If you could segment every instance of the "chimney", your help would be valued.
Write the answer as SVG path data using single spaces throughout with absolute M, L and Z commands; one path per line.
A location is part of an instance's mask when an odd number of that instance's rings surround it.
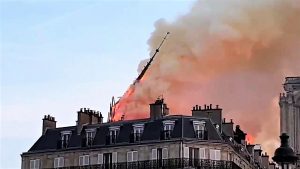
M 214 107 L 212 107 L 212 104 L 209 104 L 208 107 L 205 103 L 204 105 L 204 109 L 201 109 L 201 106 L 195 105 L 197 106 L 193 107 L 192 114 L 192 116 L 206 118 L 210 118 L 214 124 L 219 126 L 219 131 L 222 132 L 222 109 L 218 107 L 220 106 L 218 105 L 217 105 Z
M 262 158 L 262 168 L 267 169 L 269 168 L 269 156 L 266 152 L 265 154 L 263 154 L 261 158 Z
M 56 128 L 56 123 L 55 118 L 49 115 L 45 115 L 43 119 L 41 120 L 43 120 L 42 133 L 44 135 L 46 133 L 47 129 L 51 129 Z
M 247 134 L 241 130 L 240 125 L 236 125 L 236 128 L 234 134 L 234 138 L 237 143 L 245 145 L 245 141 L 246 137 Z
M 160 119 L 169 114 L 169 109 L 165 103 L 164 104 L 164 99 L 160 99 L 158 98 L 155 102 L 155 103 L 150 104 L 150 118 L 151 120 L 155 120 Z
M 93 110 L 91 110 L 88 108 L 81 108 L 79 112 L 78 110 L 78 117 L 77 122 L 78 132 L 80 132 L 82 128 L 83 125 L 92 124 L 104 123 L 103 122 L 103 117 L 101 113 L 101 112 Z
M 233 128 L 234 122 L 233 124 L 232 118 L 230 122 L 226 122 L 226 120 L 224 117 L 222 124 L 222 131 L 229 137 L 234 138 L 234 126 Z
M 261 145 L 258 144 L 254 146 L 254 159 L 255 163 L 258 163 L 256 164 L 261 165 L 262 161 L 261 152 L 262 154 Z

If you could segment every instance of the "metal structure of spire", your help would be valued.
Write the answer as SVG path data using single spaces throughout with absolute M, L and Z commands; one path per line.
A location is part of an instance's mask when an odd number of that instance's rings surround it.
M 149 68 L 155 57 L 159 52 L 168 35 L 171 33 L 169 32 L 167 32 L 157 49 L 156 48 L 155 52 L 148 62 L 139 75 L 135 80 L 132 85 L 134 86 L 137 82 L 138 84 L 140 80 L 141 80 Z M 114 97 L 112 97 L 112 102 L 110 104 L 110 110 L 108 114 L 108 122 L 112 122 L 114 118 L 116 112 L 115 111 L 116 106 L 120 101 L 123 97 L 119 98 L 119 99 L 116 103 Z M 125 116 L 125 112 L 121 112 L 123 113 L 120 120 L 124 120 Z M 125 94 L 127 93 L 130 87 L 129 87 Z

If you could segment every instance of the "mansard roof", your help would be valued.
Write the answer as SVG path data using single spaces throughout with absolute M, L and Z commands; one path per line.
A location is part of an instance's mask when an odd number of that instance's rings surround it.
M 88 125 L 84 126 L 80 129 L 76 126 L 72 126 L 59 128 L 49 129 L 41 136 L 29 150 L 27 153 L 43 152 L 52 151 L 56 151 L 58 142 L 61 138 L 61 131 L 70 131 L 72 132 L 68 146 L 65 150 L 76 149 L 109 147 L 114 146 L 122 146 L 138 144 L 143 144 L 159 142 L 165 141 L 186 140 L 185 141 L 198 139 L 196 138 L 193 125 L 193 120 L 205 121 L 205 125 L 207 133 L 207 140 L 198 140 L 201 141 L 222 141 L 221 135 L 215 127 L 212 122 L 209 118 L 203 118 L 191 116 L 174 115 L 172 116 L 167 116 L 161 119 L 156 120 L 144 119 L 134 120 L 130 120 L 97 124 Z M 141 138 L 141 141 L 137 143 L 130 143 L 130 137 L 133 132 L 133 124 L 144 123 L 144 131 Z M 171 134 L 171 140 L 161 140 L 161 133 L 163 130 L 163 121 L 170 120 L 175 122 L 173 130 Z M 113 126 L 119 126 L 120 128 L 119 134 L 117 139 L 116 144 L 108 145 L 106 143 L 106 138 L 109 134 L 109 127 Z M 92 146 L 88 147 L 82 147 L 83 138 L 85 137 L 85 129 L 90 129 L 95 127 L 96 133 L 93 142 Z

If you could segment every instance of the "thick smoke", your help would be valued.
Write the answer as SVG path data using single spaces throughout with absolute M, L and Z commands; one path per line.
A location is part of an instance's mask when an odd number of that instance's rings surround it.
M 138 84 L 121 109 L 126 112 L 126 119 L 148 117 L 149 106 L 158 96 L 163 95 L 170 109 L 171 114 L 191 114 L 191 107 L 197 104 L 217 104 L 222 107 L 225 117 L 234 119 L 235 123 L 240 125 L 246 132 L 254 136 L 255 142 L 262 143 L 265 149 L 271 154 L 277 145 L 279 133 L 279 117 L 278 96 L 281 91 L 285 76 L 294 76 L 300 74 L 300 1 L 282 0 L 221 1 L 203 0 L 195 3 L 189 13 L 170 23 L 162 19 L 155 23 L 155 29 L 149 40 L 150 50 L 154 51 L 167 31 L 172 33 L 151 66 L 142 82 Z

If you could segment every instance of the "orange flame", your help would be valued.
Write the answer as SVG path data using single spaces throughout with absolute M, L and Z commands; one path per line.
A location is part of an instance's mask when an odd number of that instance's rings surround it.
M 251 134 L 247 134 L 246 137 L 246 142 L 250 144 L 254 144 L 255 139 Z

